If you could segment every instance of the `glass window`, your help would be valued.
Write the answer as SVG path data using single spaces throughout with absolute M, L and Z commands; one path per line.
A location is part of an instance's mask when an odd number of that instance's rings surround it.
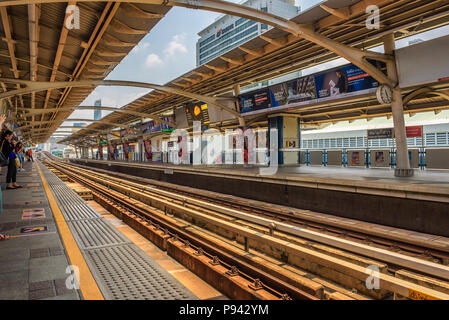
M 337 148 L 342 148 L 343 146 L 343 139 L 341 138 L 337 138 Z
M 437 145 L 446 145 L 447 143 L 447 135 L 444 131 L 443 133 L 437 133 L 436 135 L 436 139 Z
M 214 40 L 215 38 L 215 34 L 212 35 L 206 39 L 200 42 L 199 46 L 200 44 L 200 48 L 201 47 Z
M 234 38 L 227 41 L 226 44 L 230 44 L 224 48 L 218 51 L 213 54 L 209 55 L 211 53 L 217 48 L 211 49 L 210 52 L 205 53 L 201 55 L 200 56 L 200 64 L 202 64 L 216 57 L 221 55 L 235 47 L 236 47 L 245 42 L 253 38 L 256 35 L 254 34 L 258 29 L 257 25 L 241 33 Z M 245 35 L 246 37 L 236 42 L 233 41 L 238 39 L 244 37 Z M 220 47 L 222 47 L 221 44 Z
M 319 148 L 323 148 L 324 146 L 324 139 L 319 139 Z
M 357 137 L 357 147 L 364 147 L 364 138 L 362 137 Z
M 202 53 L 207 50 L 217 45 L 222 44 L 222 42 L 230 38 L 240 32 L 257 23 L 256 21 L 248 21 L 248 22 L 241 26 L 225 34 L 220 36 L 219 38 L 212 42 L 208 41 L 210 43 L 206 45 L 202 46 L 200 44 L 200 53 Z
M 435 137 L 435 133 L 427 133 L 425 138 L 426 140 L 426 145 L 435 145 L 436 143 Z
M 355 148 L 357 146 L 356 143 L 356 138 L 354 137 L 350 137 L 350 142 L 349 144 L 351 148 Z

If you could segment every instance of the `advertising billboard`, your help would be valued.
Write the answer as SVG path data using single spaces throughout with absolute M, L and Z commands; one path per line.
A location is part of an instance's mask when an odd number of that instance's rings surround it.
M 161 125 L 161 131 L 164 132 L 170 132 L 174 131 L 174 129 L 173 127 L 163 123 Z M 173 123 L 175 122 L 173 116 L 166 116 L 162 117 L 162 120 Z
M 201 121 L 202 124 L 209 124 L 210 122 L 207 104 L 200 102 L 196 103 L 190 103 L 185 106 L 185 110 L 188 124 L 193 126 L 193 121 Z
M 152 120 L 143 124 L 141 130 L 142 130 L 142 134 L 149 134 L 159 132 L 170 132 L 174 130 L 174 128 L 168 125 L 156 120 Z M 166 116 L 161 118 L 164 120 L 172 123 L 174 122 L 173 117 L 174 116 Z
M 315 84 L 315 80 L 314 76 L 306 76 L 283 83 L 269 87 L 271 99 L 272 107 L 275 107 L 293 103 L 305 101 L 312 100 L 317 98 Z
M 240 112 L 243 113 L 264 109 L 271 107 L 270 95 L 268 88 L 260 90 L 239 96 L 239 100 Z
M 342 94 L 354 92 L 378 87 L 379 85 L 378 81 L 373 78 L 366 72 L 356 66 L 351 64 L 351 65 L 344 66 L 337 68 L 315 75 L 315 80 L 316 90 L 318 98 L 337 97 Z
M 365 90 L 377 88 L 380 84 L 367 73 L 353 64 L 349 64 L 323 72 L 298 78 L 255 91 L 243 94 L 238 96 L 240 111 L 242 113 L 247 113 L 260 110 L 285 106 L 296 103 L 296 104 L 307 101 L 340 97 Z M 369 61 L 380 69 L 384 69 L 386 64 Z

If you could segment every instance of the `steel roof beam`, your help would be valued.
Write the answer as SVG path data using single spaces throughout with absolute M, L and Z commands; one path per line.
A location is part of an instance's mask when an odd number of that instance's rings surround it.
M 31 124 L 23 126 L 16 128 L 16 130 L 18 130 L 26 128 L 31 128 L 41 123 L 47 123 L 68 122 L 90 122 L 103 124 L 110 125 L 110 126 L 123 128 L 123 127 L 127 128 L 131 127 L 128 125 L 117 123 L 102 120 L 82 119 L 66 119 L 64 120 L 60 120 L 56 121 L 52 120 L 48 121 L 25 121 L 27 122 L 31 122 Z M 87 128 L 81 128 L 84 129 L 89 129 Z
M 163 120 L 160 116 L 150 113 L 146 113 L 129 110 L 121 108 L 110 107 L 104 106 L 78 106 L 76 107 L 68 107 L 45 109 L 38 109 L 20 108 L 16 109 L 20 111 L 24 111 L 28 112 L 24 115 L 26 116 L 29 114 L 41 114 L 57 112 L 64 111 L 89 110 L 99 110 L 112 111 L 126 114 L 130 114 L 144 118 L 151 118 L 156 120 L 169 126 L 176 127 L 176 123 L 171 122 Z
M 74 87 L 86 87 L 109 86 L 120 86 L 137 87 L 158 90 L 186 97 L 206 103 L 226 111 L 240 119 L 242 115 L 233 109 L 218 102 L 220 100 L 228 100 L 230 99 L 206 96 L 166 86 L 163 86 L 149 83 L 117 80 L 83 80 L 68 82 L 43 82 L 22 80 L 18 79 L 0 78 L 0 82 L 13 83 L 25 85 L 25 88 L 0 93 L 0 100 L 18 95 L 51 89 Z
M 134 3 L 164 5 L 206 10 L 245 18 L 263 23 L 288 32 L 296 36 L 301 37 L 337 54 L 341 57 L 346 59 L 361 68 L 382 84 L 387 84 L 394 88 L 398 83 L 387 76 L 380 70 L 365 59 L 373 59 L 387 62 L 394 59 L 391 55 L 382 54 L 374 52 L 366 51 L 351 47 L 326 37 L 316 32 L 314 26 L 310 25 L 298 24 L 290 20 L 246 6 L 219 0 L 193 0 L 189 1 L 181 0 L 122 0 L 121 3 Z M 9 1 L 0 2 L 0 7 L 13 5 L 33 3 L 60 2 L 67 2 L 68 0 L 13 0 Z M 81 0 L 78 2 L 100 2 L 100 0 Z

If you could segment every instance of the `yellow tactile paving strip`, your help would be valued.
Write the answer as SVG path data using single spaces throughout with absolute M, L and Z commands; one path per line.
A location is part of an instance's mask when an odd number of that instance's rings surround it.
M 79 277 L 78 281 L 82 295 L 85 300 L 105 300 L 87 264 L 65 220 L 41 170 L 38 165 L 34 164 L 37 168 L 41 178 L 53 215 L 61 237 L 71 264 L 79 268 Z

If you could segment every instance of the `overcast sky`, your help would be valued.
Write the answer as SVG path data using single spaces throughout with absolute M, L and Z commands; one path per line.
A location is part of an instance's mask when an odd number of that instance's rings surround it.
M 106 79 L 113 80 L 126 80 L 139 81 L 160 84 L 164 84 L 196 67 L 196 43 L 199 37 L 197 33 L 215 21 L 221 14 L 205 11 L 174 7 L 168 13 L 151 31 L 110 74 Z M 81 105 L 93 105 L 95 100 L 101 99 L 103 106 L 121 107 L 150 91 L 145 89 L 124 87 L 98 87 Z M 449 25 L 443 28 L 398 41 L 397 46 L 402 47 L 407 45 L 410 40 L 420 38 L 426 41 L 449 33 Z M 338 59 L 332 62 L 303 70 L 303 74 L 309 74 L 347 63 L 344 59 Z M 93 119 L 93 110 L 74 111 L 69 118 L 82 118 Z M 73 122 L 66 122 L 62 125 L 73 125 Z M 104 116 L 110 112 L 101 111 Z M 300 0 L 296 0 L 297 6 Z

